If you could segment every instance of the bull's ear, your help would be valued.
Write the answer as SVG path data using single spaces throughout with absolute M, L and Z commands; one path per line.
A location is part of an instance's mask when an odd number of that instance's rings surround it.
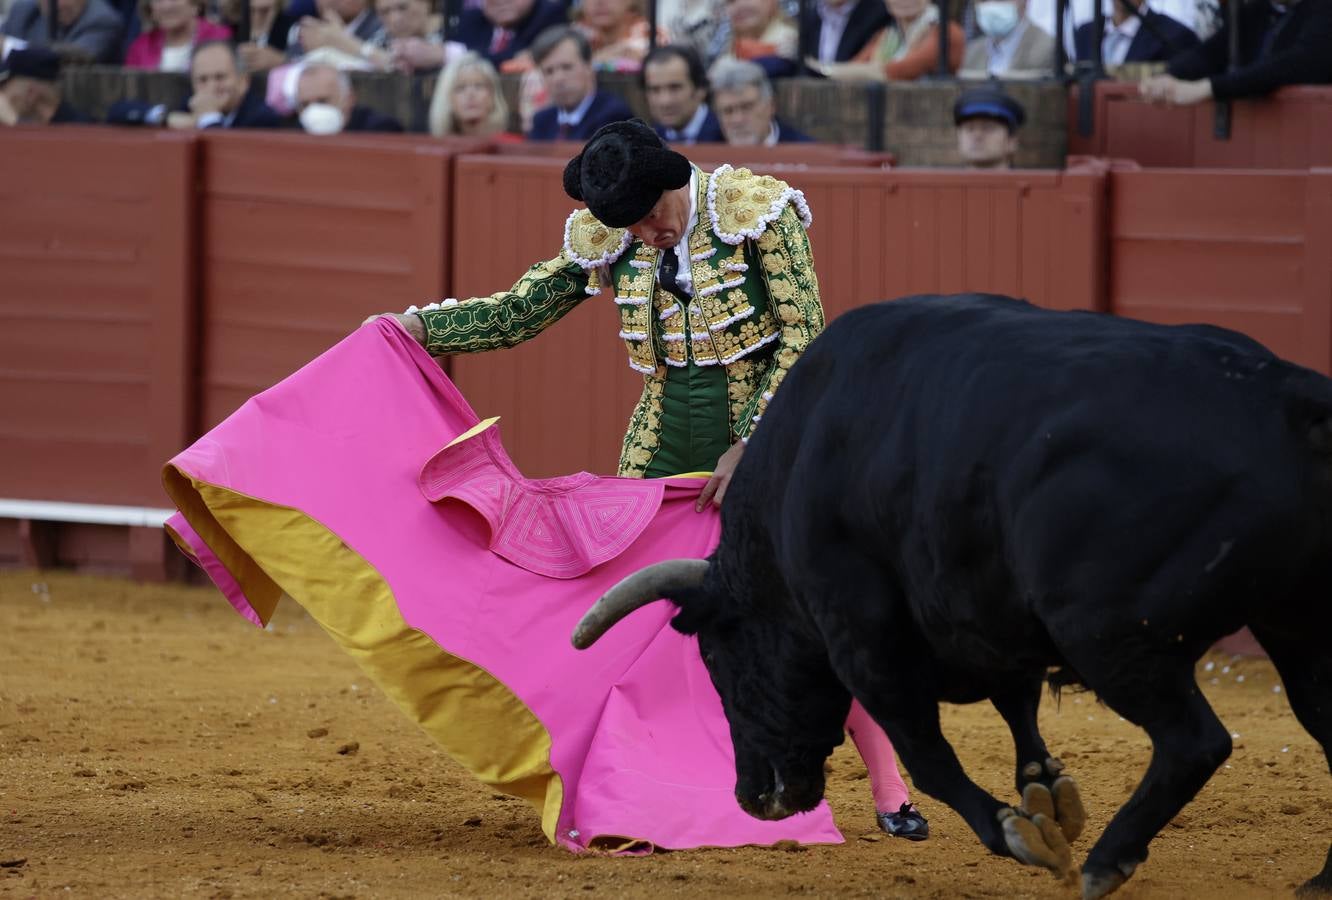
M 671 626 L 680 633 L 693 636 L 716 621 L 716 604 L 705 591 L 698 589 L 685 589 L 670 598 L 680 609 L 671 620 Z

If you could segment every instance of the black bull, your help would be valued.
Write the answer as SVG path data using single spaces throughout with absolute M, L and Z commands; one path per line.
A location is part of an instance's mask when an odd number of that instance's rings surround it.
M 1143 781 L 1105 829 L 1081 868 L 1085 898 L 1115 891 L 1147 856 L 1149 842 L 1203 786 L 1231 752 L 1231 738 L 1195 684 L 1195 662 L 1215 641 L 1247 624 L 1271 656 L 1299 721 L 1328 752 L 1332 744 L 1332 606 L 1326 599 L 1332 555 L 1332 380 L 1281 360 L 1243 335 L 1207 326 L 1164 327 L 1096 314 L 1051 312 L 1000 296 L 912 297 L 858 309 L 837 319 L 792 369 L 751 440 L 725 497 L 721 543 L 708 560 L 670 561 L 639 572 L 606 595 L 580 624 L 574 644 L 585 647 L 631 609 L 663 596 L 679 605 L 675 627 L 695 634 L 730 723 L 737 763 L 737 799 L 753 815 L 771 818 L 809 810 L 824 794 L 823 762 L 839 742 L 852 695 L 883 725 L 918 787 L 958 811 L 990 850 L 1073 877 L 1070 847 L 1084 819 L 1076 787 L 1047 750 L 1035 723 L 1043 682 L 1083 685 L 1150 736 L 1154 752 Z M 1019 807 L 1004 804 L 970 781 L 941 731 L 937 703 L 990 700 L 1009 724 L 1017 750 Z M 1332 855 L 1305 889 L 1332 890 Z

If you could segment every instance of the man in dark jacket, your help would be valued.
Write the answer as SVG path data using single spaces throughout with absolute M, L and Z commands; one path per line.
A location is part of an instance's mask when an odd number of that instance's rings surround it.
M 1199 43 L 1197 36 L 1191 29 L 1167 15 L 1151 10 L 1137 0 L 1116 0 L 1113 15 L 1105 24 L 1102 59 L 1104 66 L 1116 66 L 1128 63 L 1164 62 L 1180 52 L 1193 47 Z M 1094 42 L 1094 22 L 1088 22 L 1077 27 L 1074 35 L 1075 57 L 1080 60 L 1091 59 Z
M 262 97 L 249 91 L 250 83 L 237 52 L 227 41 L 213 41 L 199 44 L 192 53 L 190 76 L 193 92 L 184 109 L 170 110 L 163 104 L 156 105 L 134 100 L 119 101 L 109 109 L 108 122 L 112 124 L 157 126 L 175 129 L 238 128 L 280 128 L 284 124 L 282 118 L 264 103 Z
M 341 132 L 403 132 L 403 127 L 396 119 L 355 103 L 355 94 L 347 74 L 328 64 L 312 64 L 303 68 L 297 81 L 296 102 L 300 126 L 309 134 L 335 134 Z
M 720 123 L 708 104 L 709 82 L 702 62 L 694 48 L 680 45 L 664 45 L 656 48 L 645 58 L 640 77 L 649 110 L 652 127 L 663 140 L 673 144 L 689 144 L 724 141 Z
M 543 33 L 532 47 L 532 55 L 542 74 L 543 80 L 553 105 L 536 112 L 528 137 L 532 140 L 586 140 L 603 125 L 633 118 L 632 112 L 624 102 L 614 94 L 598 90 L 595 71 L 591 63 L 591 48 L 583 34 L 569 26 L 560 26 Z
M 124 24 L 118 13 L 104 0 L 62 0 L 58 4 L 53 39 L 46 16 L 47 3 L 36 0 L 17 0 L 9 12 L 0 31 L 35 46 L 49 46 L 69 61 L 97 63 L 119 62 L 120 42 Z
M 715 106 L 722 128 L 726 143 L 739 146 L 774 145 L 781 143 L 810 143 L 813 139 L 775 116 L 775 99 L 771 84 L 764 69 L 752 61 L 724 58 L 713 65 L 710 74 Z
M 54 51 L 40 47 L 13 48 L 0 63 L 0 125 L 34 124 L 67 124 L 92 123 L 92 119 L 67 104 L 62 98 L 59 78 L 60 72 L 60 58 Z
M 449 41 L 461 43 L 486 58 L 502 72 L 504 63 L 528 53 L 538 36 L 553 26 L 567 24 L 566 5 L 558 0 L 482 0 L 480 8 L 467 8 L 463 12 L 455 29 L 442 36 Z M 407 42 L 398 55 L 415 70 L 443 67 L 444 62 L 444 44 L 416 40 Z
M 1266 0 L 1251 0 L 1241 8 L 1239 27 L 1239 69 L 1228 72 L 1229 27 L 1223 26 L 1206 41 L 1169 59 L 1167 74 L 1148 79 L 1139 87 L 1143 96 L 1149 100 L 1185 105 L 1212 99 L 1227 100 L 1265 95 L 1285 85 L 1332 83 L 1332 3 L 1327 0 L 1297 0 L 1285 5 Z
M 805 14 L 800 55 L 802 59 L 814 58 L 821 62 L 844 62 L 852 60 L 868 42 L 892 21 L 883 0 L 816 0 L 809 4 Z

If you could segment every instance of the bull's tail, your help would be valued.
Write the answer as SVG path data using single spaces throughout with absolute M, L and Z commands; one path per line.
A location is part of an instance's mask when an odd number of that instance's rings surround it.
M 1071 688 L 1076 693 L 1086 692 L 1088 689 L 1082 676 L 1066 663 L 1049 669 L 1045 680 L 1050 693 L 1058 706 L 1062 698 L 1062 691 L 1066 688 Z

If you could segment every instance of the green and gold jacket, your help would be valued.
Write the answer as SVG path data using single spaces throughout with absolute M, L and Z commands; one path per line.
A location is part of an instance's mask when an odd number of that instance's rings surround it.
M 723 165 L 710 174 L 697 170 L 696 223 L 688 237 L 693 300 L 686 307 L 656 282 L 660 251 L 634 239 L 626 229 L 606 227 L 585 210 L 576 210 L 566 221 L 564 247 L 557 258 L 532 266 L 509 291 L 463 301 L 446 300 L 417 311 L 425 324 L 427 350 L 432 354 L 481 351 L 513 346 L 539 333 L 590 296 L 609 295 L 619 310 L 630 367 L 644 375 L 644 391 L 632 413 L 619 464 L 620 475 L 642 476 L 661 440 L 661 405 L 668 366 L 722 365 L 726 373 L 732 438 L 745 439 L 753 432 L 774 392 L 806 346 L 823 328 L 824 318 L 806 232 L 811 216 L 802 194 L 778 179 Z

